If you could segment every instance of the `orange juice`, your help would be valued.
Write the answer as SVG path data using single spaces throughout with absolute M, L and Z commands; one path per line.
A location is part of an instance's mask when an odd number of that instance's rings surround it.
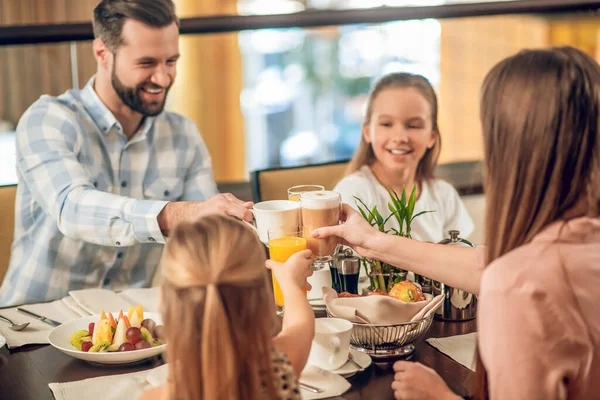
M 284 262 L 292 255 L 307 248 L 307 244 L 306 239 L 299 237 L 279 237 L 281 238 L 270 239 L 269 244 L 270 258 L 275 261 Z M 284 299 L 279 285 L 275 277 L 275 274 L 272 275 L 275 303 L 282 308 L 284 305 Z
M 294 193 L 296 194 L 289 194 L 288 196 L 288 200 L 290 201 L 294 201 L 299 202 L 300 200 L 300 194 L 298 193 Z

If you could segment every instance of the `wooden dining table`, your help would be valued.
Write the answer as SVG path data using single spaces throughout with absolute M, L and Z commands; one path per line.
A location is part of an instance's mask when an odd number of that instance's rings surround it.
M 72 358 L 49 345 L 31 345 L 8 351 L 6 346 L 0 349 L 0 399 L 13 400 L 33 400 L 54 399 L 48 384 L 54 382 L 67 382 L 96 377 L 143 371 L 163 364 L 162 358 L 156 357 L 144 363 L 131 366 L 101 366 Z M 474 380 L 474 373 L 426 343 L 425 339 L 429 337 L 443 337 L 469 333 L 476 330 L 475 320 L 463 322 L 444 322 L 436 319 L 424 336 L 415 342 L 415 350 L 409 360 L 420 362 L 436 370 L 455 393 L 464 396 L 472 394 L 472 384 Z M 351 389 L 339 398 L 351 400 L 385 400 L 394 398 L 391 388 L 394 374 L 391 363 L 380 364 L 378 363 L 349 379 L 352 385 Z

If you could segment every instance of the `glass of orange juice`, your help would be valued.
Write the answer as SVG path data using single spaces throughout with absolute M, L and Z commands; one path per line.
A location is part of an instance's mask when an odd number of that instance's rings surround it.
M 300 201 L 300 195 L 305 192 L 320 191 L 324 191 L 325 189 L 322 185 L 300 185 L 298 186 L 294 186 L 288 189 L 288 200 L 293 201 Z
M 307 242 L 303 235 L 302 230 L 286 231 L 272 230 L 268 230 L 268 248 L 269 246 L 270 259 L 280 262 L 285 262 L 294 254 L 300 251 L 307 249 Z M 283 294 L 274 274 L 272 274 L 273 289 L 274 293 L 274 298 L 277 308 L 278 315 L 283 315 L 284 301 Z

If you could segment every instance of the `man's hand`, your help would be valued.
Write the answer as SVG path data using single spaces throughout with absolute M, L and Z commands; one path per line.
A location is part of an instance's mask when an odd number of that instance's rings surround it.
M 222 213 L 228 215 L 250 222 L 253 220 L 253 215 L 249 210 L 253 207 L 254 203 L 252 202 L 245 202 L 237 198 L 233 195 L 229 193 L 219 194 L 202 203 L 202 214 L 204 215 L 218 213 Z
M 179 223 L 184 222 L 193 222 L 203 216 L 213 214 L 223 214 L 232 216 L 248 222 L 253 221 L 253 216 L 250 210 L 254 204 L 253 202 L 245 202 L 228 193 L 224 194 L 218 194 L 203 202 L 194 202 L 190 201 L 182 202 L 171 202 L 166 205 L 157 217 L 158 223 L 164 235 L 168 236 L 169 232 Z
M 397 400 L 461 400 L 461 398 L 452 392 L 441 377 L 432 369 L 425 366 L 417 362 L 403 361 L 397 361 L 393 366 L 395 373 L 393 382 L 391 386 L 394 392 L 394 398 Z

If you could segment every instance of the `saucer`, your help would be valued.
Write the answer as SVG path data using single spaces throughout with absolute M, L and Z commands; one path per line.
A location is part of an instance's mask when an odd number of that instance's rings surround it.
M 362 352 L 354 349 L 350 349 L 350 353 L 352 354 L 354 361 L 360 365 L 364 369 L 368 368 L 372 362 L 371 358 L 369 355 Z M 347 361 L 343 366 L 336 370 L 330 371 L 341 376 L 347 378 L 354 376 L 359 370 L 351 361 Z
M 309 303 L 313 308 L 317 307 L 318 308 L 322 308 L 326 307 L 326 305 L 325 301 L 321 298 L 317 299 L 312 299 L 308 300 Z

